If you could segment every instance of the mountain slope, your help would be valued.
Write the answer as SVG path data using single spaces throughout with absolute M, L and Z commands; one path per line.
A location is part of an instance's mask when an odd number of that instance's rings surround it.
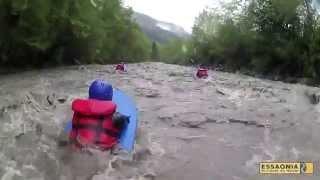
M 161 43 L 165 43 L 175 38 L 187 38 L 190 36 L 183 28 L 171 23 L 159 21 L 151 17 L 144 14 L 135 12 L 133 15 L 133 19 L 138 23 L 142 30 L 147 36 L 150 40 L 155 41 Z

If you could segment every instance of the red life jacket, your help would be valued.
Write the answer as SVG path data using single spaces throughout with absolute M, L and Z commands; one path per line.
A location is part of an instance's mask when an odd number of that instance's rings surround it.
M 196 75 L 198 78 L 207 78 L 208 76 L 208 70 L 203 68 L 199 68 Z
M 117 70 L 124 72 L 125 70 L 124 64 L 117 64 L 116 69 Z
M 78 99 L 72 102 L 72 109 L 74 113 L 72 121 L 72 130 L 69 135 L 70 139 L 75 139 L 82 145 L 95 145 L 103 149 L 107 149 L 112 147 L 117 144 L 120 134 L 120 130 L 114 127 L 113 128 L 112 119 L 113 114 L 116 110 L 116 104 L 110 101 L 106 101 L 92 100 L 93 99 L 86 100 Z

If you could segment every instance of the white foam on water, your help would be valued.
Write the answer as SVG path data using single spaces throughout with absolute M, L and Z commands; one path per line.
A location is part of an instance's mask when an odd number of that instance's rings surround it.
M 259 167 L 259 162 L 263 161 L 263 157 L 261 155 L 255 154 L 254 154 L 250 160 L 246 161 L 245 165 L 246 169 L 246 172 L 252 174 L 252 176 L 254 171 L 255 175 L 257 171 L 258 172 L 257 168 Z
M 162 156 L 166 153 L 165 149 L 161 147 L 163 146 L 159 145 L 161 144 L 157 142 L 151 142 L 150 146 L 151 154 L 155 155 Z
M 297 160 L 300 156 L 301 152 L 299 151 L 294 147 L 289 151 L 294 155 L 295 160 L 296 158 Z
M 18 170 L 11 167 L 6 167 L 5 169 L 6 171 L 4 175 L 2 176 L 1 180 L 12 180 L 12 178 L 16 175 L 21 176 L 22 172 L 21 174 L 21 171 Z
M 23 165 L 23 169 L 25 169 L 36 170 L 36 168 L 32 165 Z
M 242 178 L 235 176 L 231 177 L 234 179 L 232 180 L 242 180 Z

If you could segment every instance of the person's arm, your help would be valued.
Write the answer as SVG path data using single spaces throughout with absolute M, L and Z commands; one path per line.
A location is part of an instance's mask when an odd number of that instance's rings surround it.
M 118 112 L 115 112 L 113 115 L 112 119 L 113 125 L 114 127 L 119 129 L 122 130 L 126 127 L 130 120 L 129 118 L 131 117 L 122 114 Z

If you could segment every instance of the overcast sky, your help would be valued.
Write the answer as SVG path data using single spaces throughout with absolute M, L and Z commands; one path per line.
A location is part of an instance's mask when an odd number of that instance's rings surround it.
M 220 0 L 124 0 L 125 6 L 131 6 L 135 11 L 143 13 L 162 21 L 170 22 L 178 25 L 183 27 L 186 31 L 191 32 L 195 17 L 199 16 L 198 15 L 207 5 L 212 6 L 216 4 Z

